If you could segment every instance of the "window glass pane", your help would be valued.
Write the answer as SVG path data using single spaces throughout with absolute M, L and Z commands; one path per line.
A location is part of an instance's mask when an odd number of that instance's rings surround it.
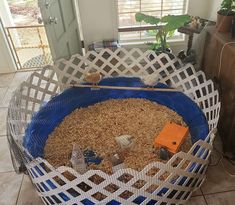
M 140 0 L 118 0 L 118 3 L 119 13 L 134 12 L 139 12 L 140 10 Z
M 121 40 L 122 39 L 125 41 L 132 40 L 133 41 L 140 40 L 140 33 L 142 32 L 139 31 L 135 31 L 137 32 L 121 32 L 119 35 Z
M 120 14 L 119 17 L 119 28 L 127 27 L 140 26 L 140 23 L 136 22 L 135 17 L 135 13 L 128 13 L 124 14 Z
M 161 2 L 163 1 L 159 0 L 141 0 L 141 10 L 142 12 L 153 11 L 161 11 Z
M 142 22 L 140 23 L 136 22 L 135 18 L 135 14 L 138 12 L 142 12 L 148 15 L 154 16 L 160 18 L 163 16 L 168 15 L 180 15 L 185 13 L 186 9 L 186 1 L 188 0 L 118 0 L 119 29 L 120 28 L 129 28 L 143 26 L 150 26 L 149 24 Z M 145 31 L 134 31 L 132 32 L 121 32 L 119 33 L 120 41 L 122 42 L 133 41 L 144 41 L 153 40 L 156 38 L 153 36 L 149 35 L 149 32 Z M 182 39 L 183 35 L 180 33 L 176 32 L 173 38 L 176 39 Z
M 147 40 L 152 41 L 150 40 L 155 40 L 155 36 L 154 33 L 153 33 L 146 31 L 141 31 L 141 39 L 143 40 Z
M 184 0 L 164 0 L 163 3 L 163 10 L 178 9 L 179 11 L 179 9 L 183 10 L 185 2 Z

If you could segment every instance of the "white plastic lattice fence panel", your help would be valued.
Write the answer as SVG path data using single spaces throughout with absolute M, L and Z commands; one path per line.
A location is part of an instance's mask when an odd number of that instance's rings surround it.
M 24 163 L 33 182 L 40 196 L 45 204 L 84 204 L 88 205 L 93 204 L 143 204 L 147 205 L 156 204 L 181 204 L 188 200 L 194 190 L 200 187 L 205 178 L 205 173 L 208 163 L 208 159 L 211 153 L 214 136 L 214 129 L 217 125 L 219 116 L 220 106 L 218 93 L 215 89 L 211 80 L 206 80 L 204 73 L 200 71 L 196 72 L 192 65 L 188 64 L 183 66 L 181 62 L 176 58 L 170 58 L 167 54 L 162 54 L 158 56 L 152 51 L 143 52 L 138 49 L 133 49 L 129 51 L 119 47 L 115 52 L 105 49 L 98 54 L 92 51 L 87 53 L 85 56 L 75 55 L 68 61 L 63 59 L 59 60 L 54 67 L 48 66 L 44 68 L 39 72 L 34 72 L 27 81 L 22 83 L 19 89 L 16 90 L 10 102 L 7 121 L 8 127 L 8 136 L 10 145 L 15 147 L 20 151 L 13 151 L 14 154 L 20 154 L 23 158 Z M 179 88 L 199 105 L 205 114 L 209 124 L 210 132 L 204 141 L 200 140 L 194 144 L 188 153 L 180 152 L 174 155 L 166 164 L 158 162 L 152 163 L 148 165 L 140 172 L 130 169 L 124 169 L 110 175 L 98 170 L 90 170 L 82 175 L 79 174 L 69 167 L 60 167 L 56 169 L 42 158 L 33 159 L 22 146 L 22 142 L 25 130 L 33 115 L 45 102 L 67 87 L 74 83 L 81 83 L 84 79 L 84 74 L 90 71 L 99 71 L 104 77 L 117 76 L 131 76 L 140 77 L 144 75 L 152 75 L 159 74 L 161 81 L 172 87 Z

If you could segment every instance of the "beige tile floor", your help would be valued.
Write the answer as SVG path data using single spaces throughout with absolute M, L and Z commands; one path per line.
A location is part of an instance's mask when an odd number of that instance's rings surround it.
M 23 174 L 17 175 L 14 171 L 11 162 L 10 155 L 7 142 L 6 133 L 6 129 L 5 120 L 7 112 L 7 108 L 10 98 L 12 91 L 24 80 L 30 75 L 30 72 L 20 72 L 20 73 L 0 75 L 0 144 L 0 205 L 42 205 L 42 201 L 41 201 L 32 185 L 28 176 Z M 220 162 L 217 166 L 209 166 L 207 173 L 207 178 L 201 189 L 194 193 L 192 198 L 187 202 L 187 205 L 235 205 L 235 177 L 230 176 L 224 169 Z M 214 153 L 212 159 L 213 164 L 217 162 L 219 157 L 218 154 Z M 216 143 L 218 147 L 221 144 L 218 139 Z

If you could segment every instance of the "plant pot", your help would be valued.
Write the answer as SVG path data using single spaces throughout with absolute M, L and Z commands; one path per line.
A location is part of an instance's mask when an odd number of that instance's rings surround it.
M 155 52 L 157 56 L 161 54 L 162 53 L 168 54 L 167 55 L 171 58 L 169 59 L 173 59 L 176 57 L 172 54 L 172 50 L 169 48 L 166 49 L 166 52 L 163 52 L 161 48 L 159 48 L 155 50 Z M 151 60 L 155 59 L 153 58 L 155 57 L 151 54 L 147 57 Z
M 217 22 L 216 27 L 218 31 L 223 33 L 227 33 L 231 31 L 232 21 L 235 17 L 234 13 L 231 13 L 233 14 L 227 16 L 220 14 L 219 10 L 217 13 Z

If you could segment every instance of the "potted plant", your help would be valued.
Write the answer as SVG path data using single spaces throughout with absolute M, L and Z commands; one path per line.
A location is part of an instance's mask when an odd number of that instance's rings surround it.
M 216 26 L 218 31 L 220 32 L 224 32 L 224 33 L 232 31 L 231 30 L 231 26 L 233 18 L 235 18 L 235 11 L 234 13 L 235 5 L 235 0 L 223 0 L 221 4 L 220 10 L 217 13 L 217 24 Z
M 164 16 L 161 18 L 159 18 L 141 13 L 136 13 L 135 17 L 137 22 L 142 22 L 148 23 L 152 25 L 156 25 L 156 30 L 153 30 L 147 31 L 149 35 L 155 35 L 156 39 L 156 42 L 150 44 L 150 49 L 157 51 L 155 52 L 157 53 L 161 52 L 168 53 L 169 51 L 169 45 L 167 42 L 168 38 L 173 36 L 176 30 L 177 29 L 190 21 L 190 16 L 188 15 L 170 15 Z

